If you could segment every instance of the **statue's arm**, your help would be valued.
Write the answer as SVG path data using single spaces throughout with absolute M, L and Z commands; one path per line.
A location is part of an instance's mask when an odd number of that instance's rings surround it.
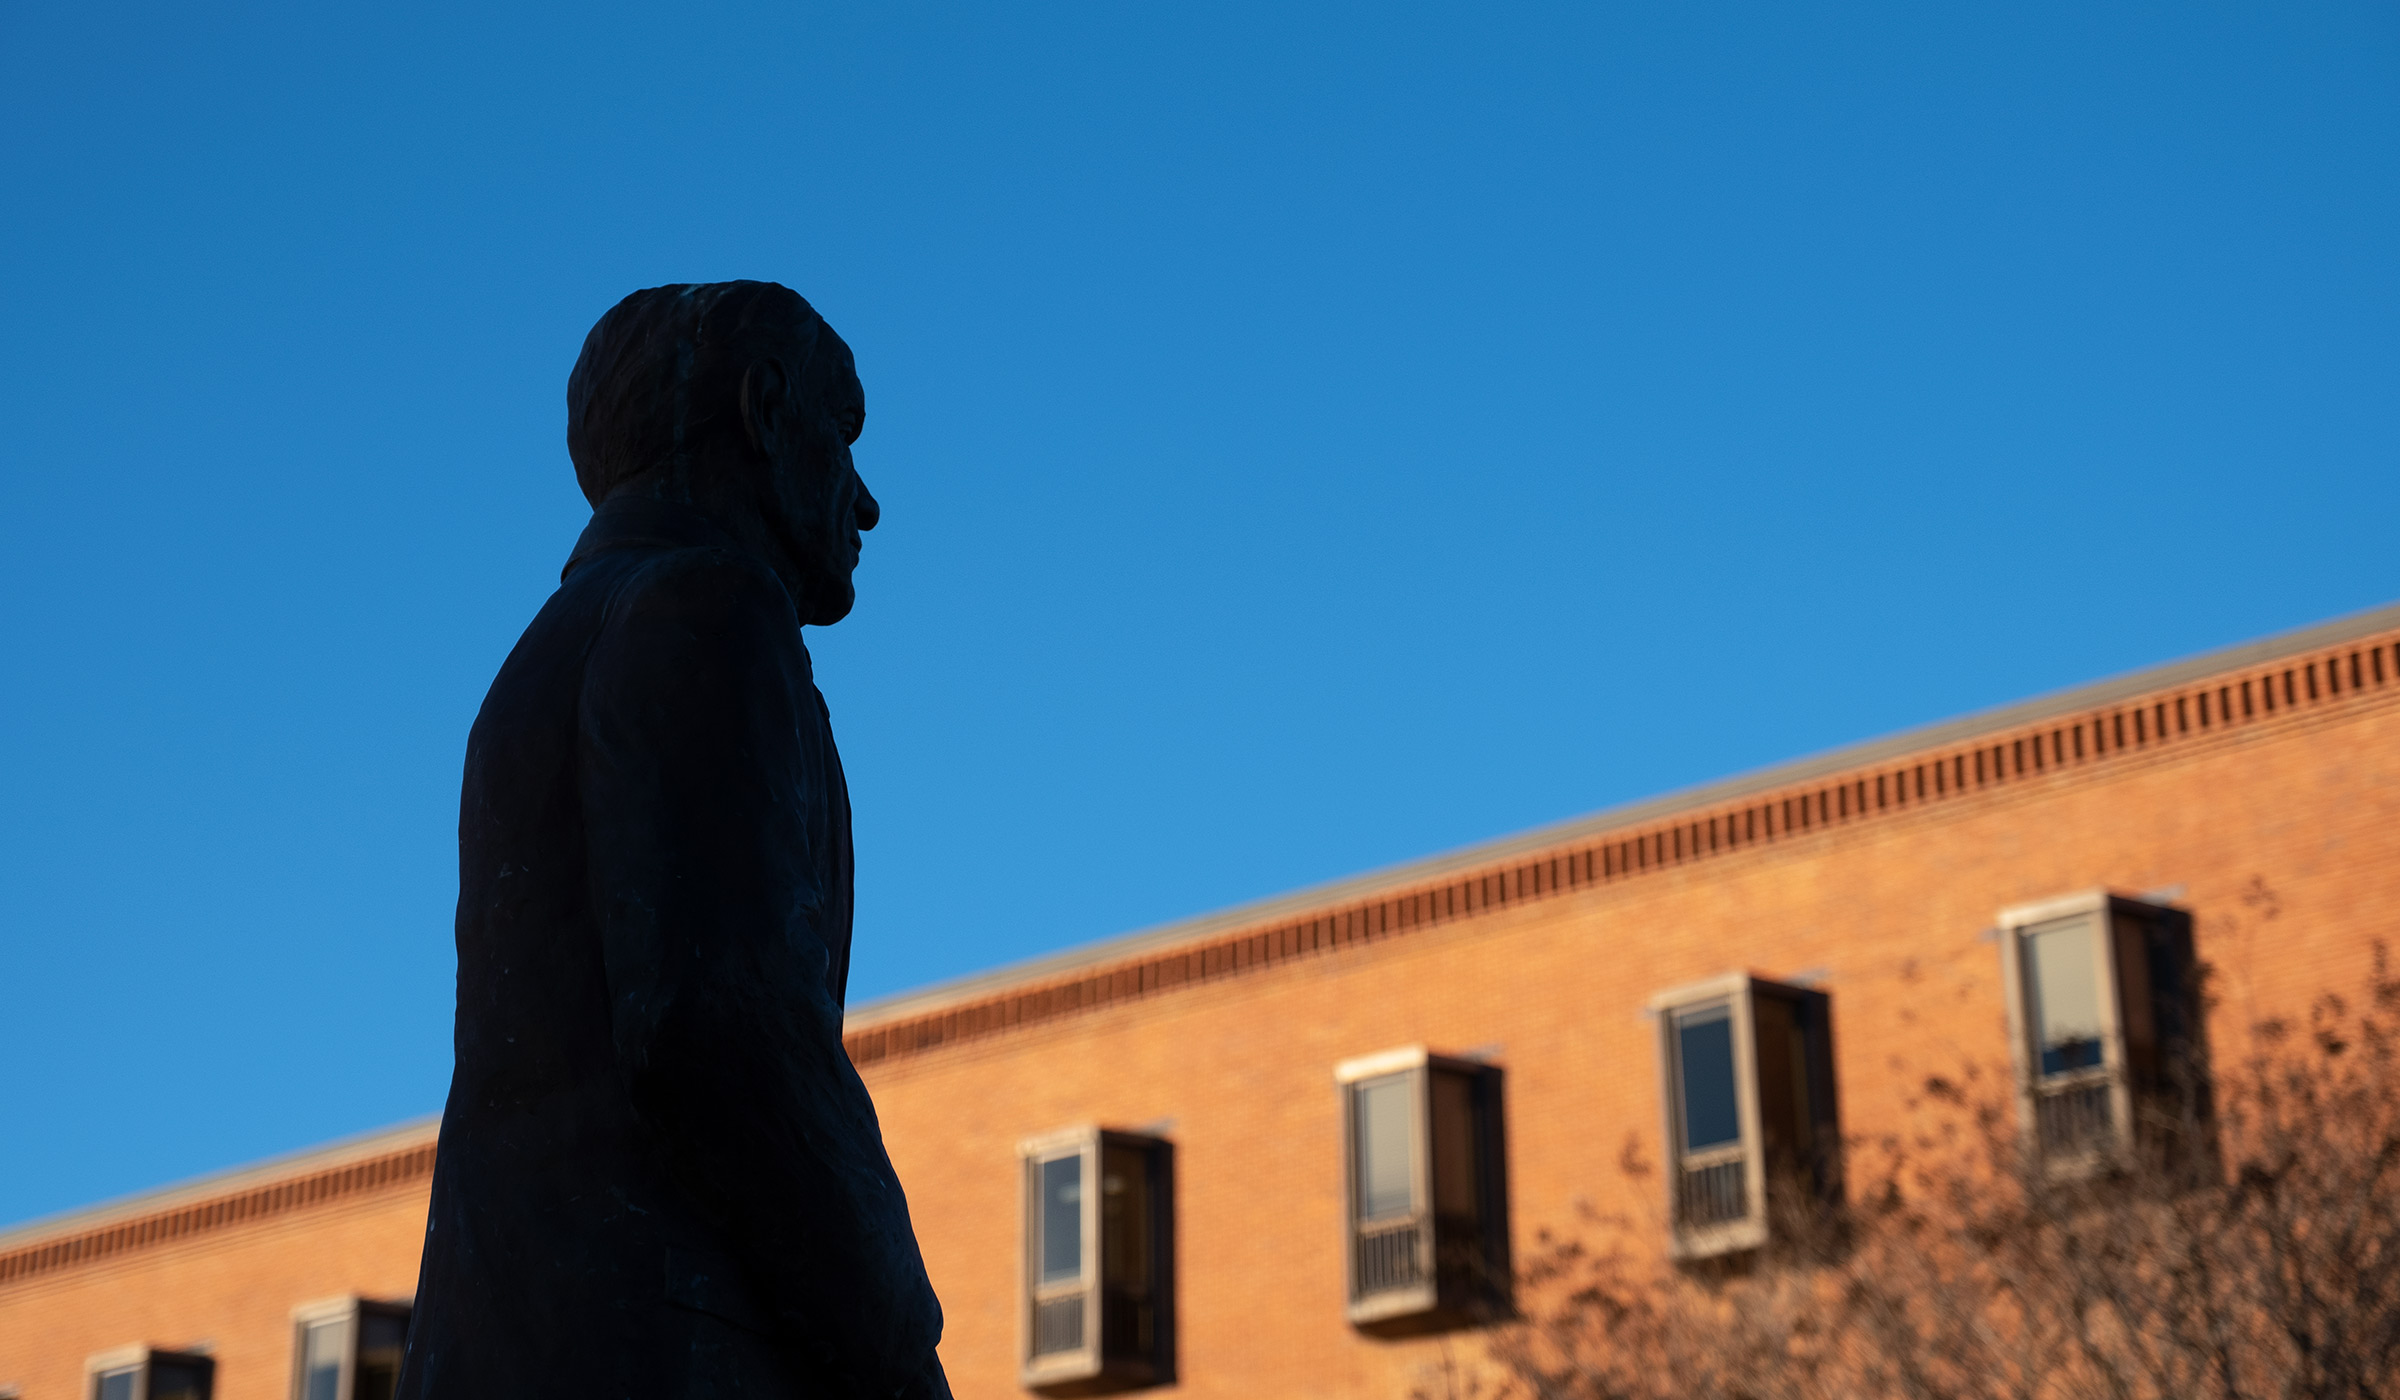
M 947 1396 L 933 1352 L 942 1323 L 869 1096 L 841 1045 L 841 1012 L 827 988 L 828 949 L 806 810 L 825 790 L 806 728 L 819 720 L 789 601 L 771 573 L 740 558 L 692 551 L 654 564 L 621 595 L 588 660 L 582 707 L 581 797 L 595 907 L 600 917 L 618 1070 L 675 1177 L 710 1211 L 785 1335 L 810 1364 L 846 1378 L 837 1392 L 879 1396 Z

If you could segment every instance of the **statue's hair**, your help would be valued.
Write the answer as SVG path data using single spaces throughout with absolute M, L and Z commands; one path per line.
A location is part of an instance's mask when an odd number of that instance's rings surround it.
M 622 483 L 663 465 L 688 466 L 690 454 L 738 427 L 742 375 L 755 360 L 779 354 L 795 377 L 817 339 L 822 319 L 798 293 L 771 282 L 735 281 L 705 284 L 673 284 L 633 292 L 601 317 L 588 334 L 567 384 L 567 443 L 579 485 L 595 508 Z

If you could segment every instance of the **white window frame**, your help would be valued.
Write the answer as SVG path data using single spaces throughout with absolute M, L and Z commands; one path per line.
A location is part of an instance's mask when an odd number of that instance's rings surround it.
M 1433 1257 L 1430 1164 L 1430 1078 L 1425 1072 L 1432 1057 L 1425 1046 L 1415 1045 L 1346 1060 L 1335 1067 L 1343 1124 L 1344 1259 L 1349 1321 L 1357 1325 L 1432 1312 L 1438 1304 L 1438 1281 Z M 1364 1083 L 1400 1074 L 1413 1075 L 1415 1121 L 1411 1137 L 1411 1197 L 1415 1207 L 1402 1225 L 1381 1224 L 1380 1229 L 1396 1234 L 1402 1230 L 1415 1231 L 1418 1284 L 1363 1293 L 1358 1263 L 1362 1228 L 1368 1223 L 1359 1216 L 1361 1148 L 1357 1138 L 1357 1089 Z
M 1646 1009 L 1658 1022 L 1666 1208 L 1673 1256 L 1684 1259 L 1704 1258 L 1762 1246 L 1768 1238 L 1764 1141 L 1759 1105 L 1752 975 L 1739 971 L 1677 987 L 1650 997 Z M 1729 1147 L 1710 1148 L 1687 1159 L 1684 1149 L 1681 1051 L 1676 1032 L 1676 1015 L 1720 1002 L 1729 1003 L 1739 1141 Z M 1745 1212 L 1734 1220 L 1698 1226 L 1685 1222 L 1683 1181 L 1686 1171 L 1714 1168 L 1741 1161 Z
M 1087 1379 L 1099 1370 L 1098 1201 L 1099 1132 L 1095 1125 L 1083 1125 L 1027 1139 L 1018 1147 L 1023 1205 L 1020 1334 L 1021 1382 L 1028 1388 Z M 1044 1282 L 1041 1277 L 1041 1168 L 1046 1163 L 1072 1156 L 1082 1163 L 1079 1193 L 1079 1270 L 1073 1282 Z M 1056 1304 L 1073 1295 L 1081 1298 L 1080 1346 L 1035 1355 L 1035 1314 L 1044 1304 Z

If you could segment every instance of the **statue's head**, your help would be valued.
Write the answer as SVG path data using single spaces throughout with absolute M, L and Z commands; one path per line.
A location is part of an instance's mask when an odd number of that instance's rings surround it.
M 880 508 L 855 471 L 850 450 L 864 424 L 864 401 L 850 349 L 801 296 L 775 283 L 735 282 L 662 286 L 635 292 L 606 313 L 589 333 L 568 384 L 568 445 L 580 486 L 595 508 L 614 495 L 633 493 L 693 505 L 777 568 L 807 624 L 831 624 L 850 612 L 861 533 L 876 526 Z

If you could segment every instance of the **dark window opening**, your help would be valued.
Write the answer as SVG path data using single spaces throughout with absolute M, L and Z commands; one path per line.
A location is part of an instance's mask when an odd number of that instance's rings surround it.
M 203 1353 L 137 1348 L 95 1368 L 90 1374 L 91 1400 L 212 1400 L 215 1361 Z
M 1025 1152 L 1026 1220 L 1025 1346 L 1020 1379 L 1031 1390 L 1055 1396 L 1103 1394 L 1169 1384 L 1174 1381 L 1172 1145 L 1159 1137 L 1101 1129 L 1062 1134 L 1029 1144 Z
M 395 1393 L 411 1310 L 408 1304 L 360 1299 L 329 1312 L 313 1312 L 299 1321 L 294 1386 L 296 1400 L 390 1400 Z
M 1408 1050 L 1352 1062 L 1341 1070 L 1349 1180 L 1348 1314 L 1355 1327 L 1380 1335 L 1410 1335 L 1471 1326 L 1506 1314 L 1509 1302 L 1506 1176 L 1502 1155 L 1501 1072 L 1493 1066 Z
M 1840 1188 L 1840 1138 L 1833 1080 L 1829 998 L 1817 991 L 1737 975 L 1670 994 L 1655 1001 L 1662 1019 L 1662 1068 L 1667 1109 L 1668 1202 L 1677 1256 L 1698 1259 L 1766 1244 L 1780 1209 L 1836 1203 Z
M 2191 921 L 2183 912 L 2148 903 L 2098 894 L 2036 906 L 2033 914 L 2004 913 L 2012 953 L 2008 971 L 2011 1017 L 2020 1038 L 2021 1096 L 2034 1143 L 2050 1170 L 2083 1173 L 2134 1148 L 2143 1134 L 2204 1132 L 2208 1103 L 2197 1004 L 2193 1001 Z M 2208 1147 L 2204 1140 L 2174 1144 L 2160 1137 L 2158 1145 Z

